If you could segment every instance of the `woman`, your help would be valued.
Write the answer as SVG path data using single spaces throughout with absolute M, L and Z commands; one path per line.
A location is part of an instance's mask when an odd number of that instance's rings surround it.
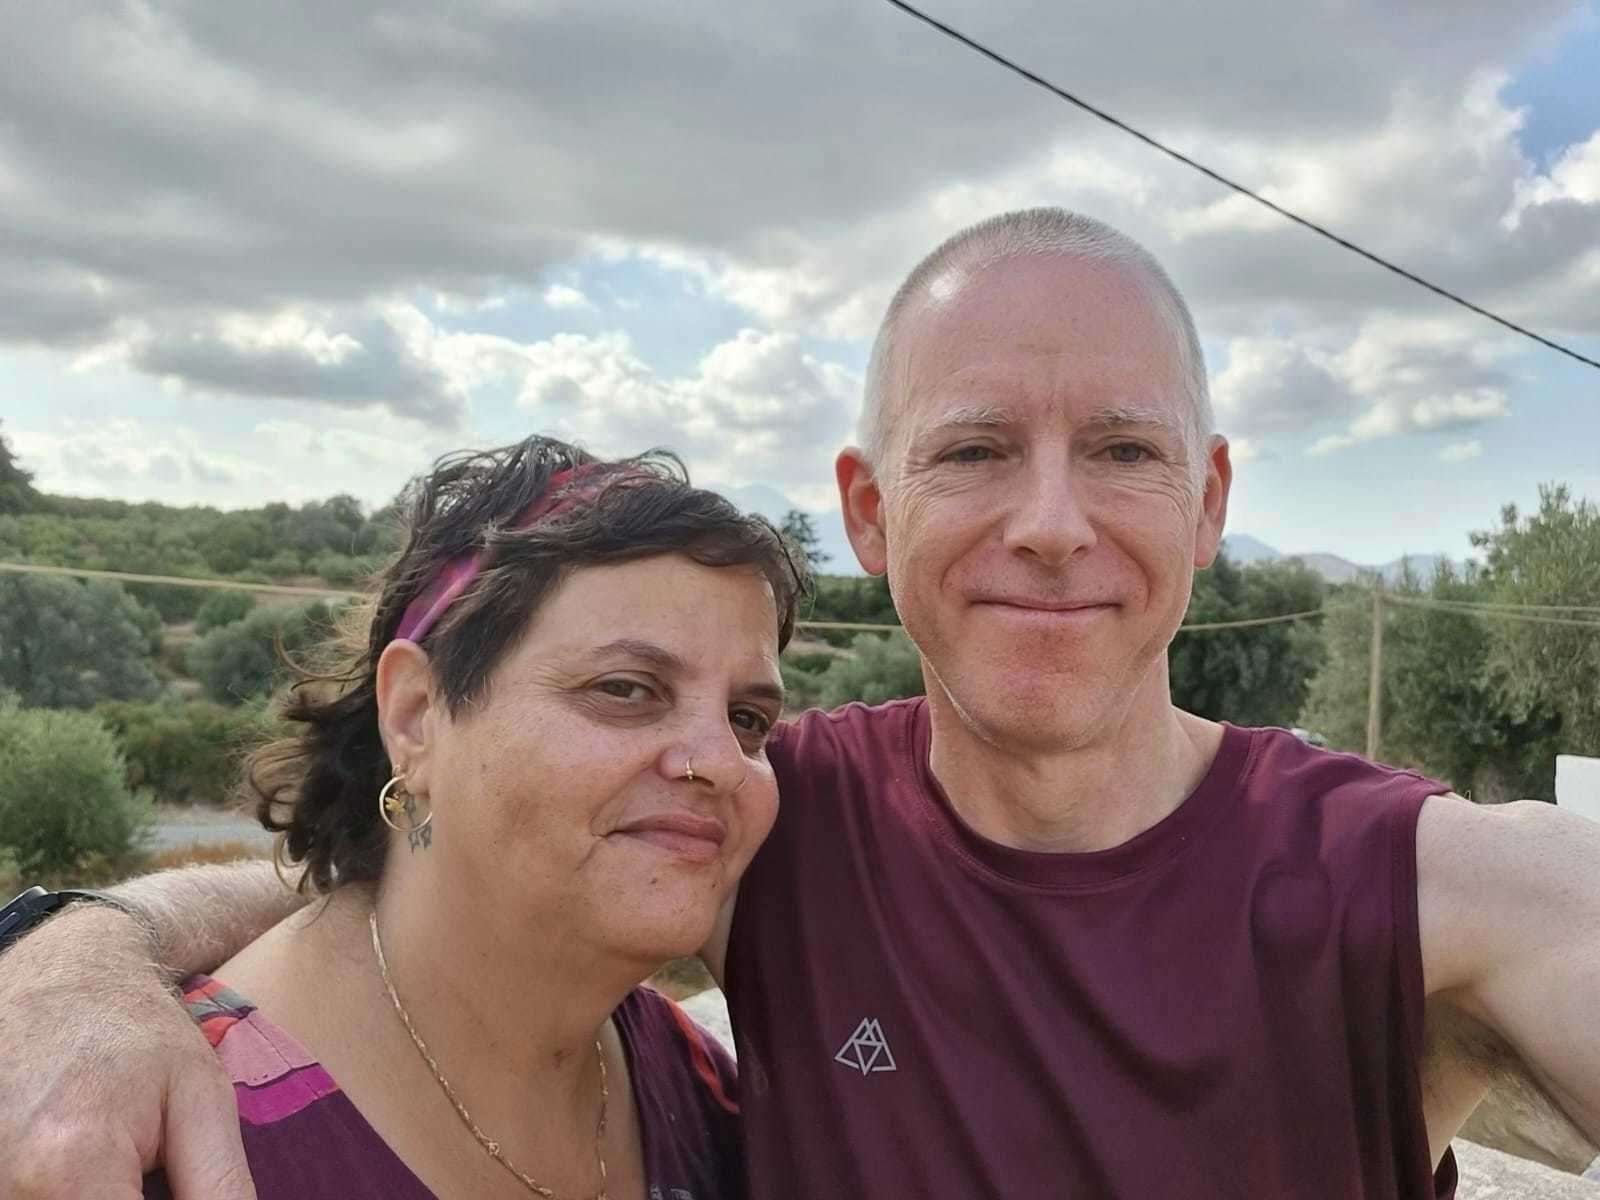
M 246 1149 L 260 1197 L 731 1197 L 742 1193 L 731 1063 L 712 1040 L 640 981 L 669 959 L 701 948 L 776 814 L 776 786 L 762 746 L 783 702 L 777 663 L 804 580 L 771 526 L 688 484 L 675 460 L 657 456 L 604 465 L 555 440 L 531 439 L 507 450 L 448 458 L 412 489 L 407 545 L 384 575 L 353 652 L 334 669 L 297 684 L 285 711 L 299 732 L 256 753 L 247 776 L 264 822 L 325 902 L 271 930 L 209 977 L 188 980 L 185 998 L 234 1079 Z M 164 1180 L 150 1176 L 145 1194 L 166 1195 Z

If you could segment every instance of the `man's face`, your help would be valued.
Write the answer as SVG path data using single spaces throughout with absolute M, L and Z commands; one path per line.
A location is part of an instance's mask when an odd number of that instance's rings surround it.
M 881 503 L 856 508 L 877 528 L 856 541 L 869 570 L 886 565 L 897 609 L 931 673 L 930 689 L 942 689 L 970 727 L 998 743 L 1046 750 L 1086 744 L 1123 717 L 1139 696 L 1165 701 L 1165 650 L 1187 607 L 1193 570 L 1212 561 L 1220 540 L 1229 476 L 1226 445 L 1193 446 L 1178 337 L 1140 276 L 1115 266 L 1047 258 L 1002 262 L 968 278 L 948 281 L 903 313 L 893 368 L 887 446 L 877 472 Z M 1195 454 L 1206 455 L 1203 491 L 1195 485 Z

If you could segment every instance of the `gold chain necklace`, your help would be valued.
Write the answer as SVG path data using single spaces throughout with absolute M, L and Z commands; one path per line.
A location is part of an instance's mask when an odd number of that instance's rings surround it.
M 485 1151 L 530 1191 L 546 1200 L 560 1200 L 553 1190 L 540 1184 L 509 1160 L 502 1151 L 499 1142 L 489 1137 L 478 1127 L 435 1061 L 415 1028 L 400 999 L 391 979 L 379 934 L 377 914 L 374 910 L 369 916 L 372 943 L 383 980 L 393 1005 L 412 1041 L 465 1126 Z M 594 1200 L 608 1200 L 606 1165 L 603 1146 L 609 1098 L 605 1060 L 601 1043 L 597 1039 L 595 1046 L 600 1075 L 600 1106 L 595 1149 L 601 1183 Z

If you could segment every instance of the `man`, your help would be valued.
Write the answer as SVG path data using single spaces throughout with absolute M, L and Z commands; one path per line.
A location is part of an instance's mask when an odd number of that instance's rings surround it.
M 836 467 L 847 528 L 863 567 L 888 576 L 898 612 L 923 657 L 927 700 L 809 715 L 775 735 L 770 751 L 785 797 L 777 829 L 745 879 L 726 945 L 726 984 L 739 1045 L 751 1176 L 759 1196 L 1419 1197 L 1450 1193 L 1449 1140 L 1484 1092 L 1492 1048 L 1512 1054 L 1592 1138 L 1600 1138 L 1600 871 L 1600 827 L 1540 805 L 1478 809 L 1430 781 L 1306 747 L 1285 733 L 1217 726 L 1174 708 L 1165 654 L 1186 609 L 1193 573 L 1218 553 L 1232 478 L 1226 441 L 1213 432 L 1201 353 L 1185 303 L 1148 253 L 1102 224 L 1053 209 L 999 216 L 955 236 L 915 269 L 889 307 L 870 365 L 860 448 L 843 451 Z M 221 1110 L 196 1129 L 193 1110 L 220 1097 L 210 1060 L 148 976 L 92 960 L 136 956 L 140 936 L 122 915 L 90 911 L 62 918 L 0 962 L 1 1086 L 44 1096 L 0 1117 L 0 1162 L 12 1163 L 9 1195 L 65 1196 L 59 1177 L 130 1189 L 157 1152 L 164 1102 L 169 1110 L 168 1172 L 198 1195 L 247 1196 Z M 254 901 L 212 931 L 174 931 L 168 901 L 158 922 L 182 966 L 205 966 L 275 913 Z M 111 1033 L 52 1018 L 48 983 L 15 979 L 45 969 L 76 994 L 100 984 L 92 1013 Z M 94 1089 L 66 1055 L 127 1055 Z M 213 887 L 237 907 L 253 881 Z M 151 911 L 166 898 L 159 879 L 144 884 Z M 1434 1048 L 1424 1057 L 1424 1001 Z

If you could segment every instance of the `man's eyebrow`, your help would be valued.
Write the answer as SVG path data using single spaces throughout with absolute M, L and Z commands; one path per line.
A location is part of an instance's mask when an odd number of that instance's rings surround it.
M 1148 428 L 1159 428 L 1180 437 L 1186 432 L 1181 420 L 1165 409 L 1132 405 L 1107 405 L 1095 409 L 1084 423 L 1087 427 L 1111 429 L 1143 427 Z
M 938 433 L 954 428 L 977 427 L 998 427 L 1014 424 L 1016 419 L 1013 411 L 1003 406 L 988 404 L 959 406 L 946 411 L 933 418 L 921 432 L 925 435 Z

